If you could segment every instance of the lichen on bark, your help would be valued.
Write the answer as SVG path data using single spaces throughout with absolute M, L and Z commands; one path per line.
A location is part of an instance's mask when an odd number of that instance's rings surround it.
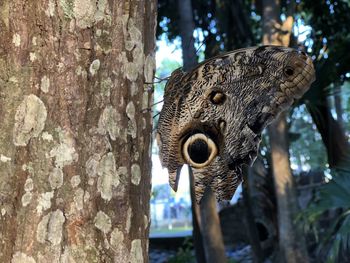
M 109 216 L 103 212 L 102 211 L 98 211 L 97 215 L 95 216 L 94 221 L 96 228 L 97 228 L 105 234 L 107 234 L 111 229 L 111 220 Z
M 61 210 L 57 210 L 53 212 L 50 212 L 42 218 L 37 228 L 36 236 L 37 240 L 41 243 L 44 243 L 48 241 L 52 246 L 60 244 L 62 239 L 63 225 L 64 221 L 65 223 L 65 218 L 62 211 Z
M 97 173 L 99 176 L 97 183 L 97 187 L 98 191 L 101 193 L 101 197 L 105 200 L 108 201 L 112 200 L 113 188 L 118 186 L 120 181 L 117 172 L 115 163 L 116 163 L 115 157 L 112 153 L 108 153 L 108 154 L 102 157 L 97 168 Z
M 152 1 L 63 0 L 55 1 L 49 0 L 29 1 L 25 6 L 20 0 L 5 0 L 0 6 L 1 45 L 0 66 L 0 112 L 3 118 L 0 127 L 0 190 L 1 194 L 0 221 L 2 239 L 7 241 L 0 244 L 0 262 L 77 262 L 128 262 L 132 259 L 147 258 L 147 233 L 143 233 L 144 219 L 134 220 L 132 215 L 148 215 L 150 172 L 149 156 L 147 150 L 150 144 L 151 124 L 151 112 L 141 112 L 142 103 L 149 105 L 151 97 L 143 94 L 145 78 L 152 79 L 154 54 L 154 19 L 156 4 Z M 131 250 L 131 240 L 141 240 L 135 242 Z
M 16 112 L 14 129 L 13 133 L 14 143 L 17 146 L 26 146 L 29 141 L 32 137 L 38 137 L 44 128 L 47 115 L 47 110 L 43 102 L 38 97 L 33 94 L 25 97 L 24 99 L 18 107 Z

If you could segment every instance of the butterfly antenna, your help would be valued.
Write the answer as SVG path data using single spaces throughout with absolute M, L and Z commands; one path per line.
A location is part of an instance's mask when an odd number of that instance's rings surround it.
M 157 102 L 152 104 L 151 106 L 150 104 L 150 107 L 143 109 L 139 112 L 143 113 L 152 111 L 152 107 L 163 102 L 165 100 L 161 100 Z
M 148 82 L 144 82 L 145 85 L 152 85 L 162 83 L 164 81 L 168 81 L 170 78 L 170 76 L 164 78 L 160 78 L 156 76 L 154 76 L 154 80 L 155 79 L 158 81 Z M 153 90 L 153 86 L 151 89 Z
M 154 78 L 160 81 L 165 81 L 170 79 L 170 76 L 163 78 L 159 78 L 161 77 L 154 76 Z
M 198 54 L 198 53 L 203 45 L 204 45 L 204 42 L 202 42 L 199 46 L 196 51 L 196 54 Z
M 160 112 L 159 112 L 152 117 L 153 119 L 160 115 Z

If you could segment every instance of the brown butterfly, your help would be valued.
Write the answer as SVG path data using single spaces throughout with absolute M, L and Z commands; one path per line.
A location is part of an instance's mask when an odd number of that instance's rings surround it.
M 195 180 L 196 200 L 200 201 L 207 187 L 211 187 L 215 193 L 218 200 L 227 200 L 231 199 L 238 185 L 242 180 L 242 165 L 249 165 L 255 160 L 263 129 L 282 111 L 292 105 L 293 101 L 301 97 L 311 85 L 315 78 L 315 74 L 312 60 L 303 52 L 289 48 L 273 46 L 262 46 L 237 50 L 206 60 L 189 72 L 185 72 L 180 68 L 173 72 L 165 87 L 164 102 L 160 115 L 157 132 L 157 137 L 162 165 L 168 169 L 170 186 L 176 191 L 181 168 L 184 164 L 188 164 L 192 167 Z

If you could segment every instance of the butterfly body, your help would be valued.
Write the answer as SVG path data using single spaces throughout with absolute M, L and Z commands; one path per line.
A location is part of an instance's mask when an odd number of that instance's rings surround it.
M 257 155 L 261 132 L 279 113 L 292 104 L 295 99 L 300 98 L 309 87 L 314 79 L 314 71 L 311 59 L 303 53 L 292 49 L 272 46 L 264 46 L 233 51 L 205 61 L 189 72 L 185 72 L 179 69 L 173 72 L 165 88 L 164 103 L 159 120 L 157 135 L 162 165 L 168 169 L 170 186 L 176 191 L 179 173 L 183 164 L 188 164 L 192 167 L 195 180 L 195 189 L 197 201 L 201 199 L 206 187 L 211 187 L 214 191 L 218 200 L 227 200 L 231 198 L 242 179 L 242 165 L 252 163 Z

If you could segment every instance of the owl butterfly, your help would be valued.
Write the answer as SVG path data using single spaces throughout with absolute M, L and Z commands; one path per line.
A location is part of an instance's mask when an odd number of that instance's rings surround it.
M 292 105 L 293 101 L 301 97 L 311 85 L 315 78 L 315 74 L 312 60 L 303 52 L 288 48 L 273 46 L 263 46 L 237 50 L 206 60 L 189 72 L 178 69 L 173 72 L 165 87 L 164 102 L 160 115 L 157 132 L 157 137 L 162 165 L 168 169 L 170 186 L 176 191 L 181 168 L 184 164 L 188 164 L 192 167 L 194 176 L 196 199 L 200 201 L 207 187 L 211 187 L 215 193 L 217 200 L 227 200 L 231 199 L 238 185 L 242 180 L 242 165 L 249 165 L 255 160 L 263 129 L 282 111 Z

